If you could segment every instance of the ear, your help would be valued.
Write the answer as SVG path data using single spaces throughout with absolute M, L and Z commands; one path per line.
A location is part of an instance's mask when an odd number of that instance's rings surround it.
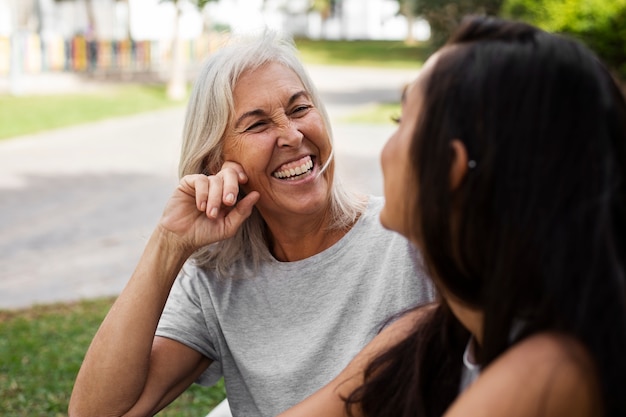
M 453 139 L 450 144 L 453 155 L 450 170 L 450 187 L 452 191 L 458 188 L 466 174 L 468 169 L 468 157 L 465 145 L 458 139 Z

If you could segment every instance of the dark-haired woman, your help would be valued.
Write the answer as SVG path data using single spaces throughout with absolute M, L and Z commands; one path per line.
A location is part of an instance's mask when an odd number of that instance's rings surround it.
M 328 386 L 284 415 L 365 416 L 626 416 L 626 106 L 623 94 L 599 60 L 581 44 L 522 23 L 477 17 L 467 18 L 445 47 L 430 58 L 417 80 L 407 89 L 399 128 L 384 147 L 382 157 L 386 202 L 380 217 L 383 225 L 408 237 L 424 253 L 424 260 L 442 296 L 437 304 L 414 310 L 392 323 Z

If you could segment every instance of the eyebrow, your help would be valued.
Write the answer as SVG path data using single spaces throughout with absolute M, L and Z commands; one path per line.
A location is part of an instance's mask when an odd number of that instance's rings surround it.
M 262 116 L 266 114 L 262 109 L 254 109 L 243 114 L 238 118 L 235 124 L 235 128 L 238 128 L 240 125 L 246 118 L 251 117 Z M 290 106 L 301 97 L 305 97 L 310 100 L 309 94 L 305 90 L 301 90 L 292 95 L 289 99 L 286 107 Z

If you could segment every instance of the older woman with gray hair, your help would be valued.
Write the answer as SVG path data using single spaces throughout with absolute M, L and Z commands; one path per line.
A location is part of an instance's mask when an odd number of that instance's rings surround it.
M 354 192 L 343 186 L 335 174 L 331 130 L 325 109 L 291 42 L 271 33 L 235 40 L 210 57 L 198 77 L 187 109 L 180 166 L 180 183 L 169 200 L 136 269 L 95 336 L 78 375 L 70 403 L 70 416 L 154 415 L 195 382 L 209 386 L 223 376 L 233 416 L 272 416 L 294 405 L 330 381 L 377 332 L 388 316 L 433 299 L 433 290 L 425 276 L 415 281 L 415 270 L 420 268 L 420 258 L 406 239 L 381 227 L 378 217 L 383 199 Z

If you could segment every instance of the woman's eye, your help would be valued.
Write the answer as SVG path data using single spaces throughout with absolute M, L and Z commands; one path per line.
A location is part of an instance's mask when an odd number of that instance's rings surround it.
M 246 132 L 253 131 L 257 130 L 257 131 L 264 127 L 267 124 L 263 121 L 259 121 L 254 123 L 245 129 Z
M 297 115 L 302 114 L 309 110 L 312 106 L 308 105 L 299 105 L 292 110 L 292 114 Z

